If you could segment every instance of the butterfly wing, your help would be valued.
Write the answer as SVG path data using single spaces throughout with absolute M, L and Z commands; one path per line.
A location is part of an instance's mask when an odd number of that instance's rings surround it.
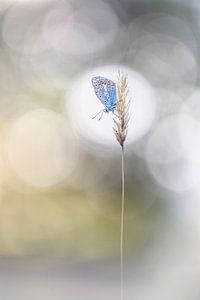
M 105 107 L 107 111 L 114 111 L 116 104 L 117 100 L 116 99 L 116 84 L 112 81 L 106 78 L 99 76 L 92 78 L 92 82 L 94 89 L 96 95 L 101 102 Z

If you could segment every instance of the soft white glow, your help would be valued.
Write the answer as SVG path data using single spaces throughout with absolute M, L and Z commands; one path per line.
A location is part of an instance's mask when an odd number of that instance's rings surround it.
M 195 92 L 185 101 L 184 102 L 181 109 L 182 115 L 180 119 L 179 120 L 179 124 L 180 136 L 183 148 L 187 157 L 194 162 L 200 163 L 200 100 L 199 102 L 200 96 L 200 90 L 195 90 Z
M 194 92 L 193 90 L 192 94 L 190 91 L 190 96 L 184 101 L 181 108 L 181 112 L 190 116 L 200 122 L 200 100 L 199 102 L 200 96 L 200 89 L 198 89 L 195 87 L 193 87 Z
M 149 169 L 154 178 L 160 185 L 169 190 L 177 192 L 184 192 L 196 187 L 200 182 L 199 173 L 200 164 L 198 165 L 189 161 L 185 159 L 181 160 L 178 160 L 173 163 L 169 164 L 149 164 Z
M 35 187 L 48 187 L 66 180 L 73 170 L 75 165 L 77 154 L 75 146 L 74 139 L 67 128 L 68 126 L 63 116 L 50 110 L 44 109 L 38 109 L 31 111 L 18 118 L 13 122 L 9 131 L 6 146 L 10 166 L 19 177 L 28 184 Z
M 156 96 L 157 108 L 156 119 L 158 123 L 160 121 L 159 120 L 171 114 L 176 113 L 179 111 L 183 101 L 176 93 L 174 93 L 170 90 L 165 89 L 161 88 L 157 88 L 156 90 L 157 98 Z M 141 157 L 145 157 L 146 155 L 146 146 L 148 138 L 146 136 L 142 139 L 141 139 L 135 143 L 134 142 L 134 147 L 132 147 L 132 151 Z M 157 147 L 162 147 L 163 144 L 164 154 L 165 155 L 166 148 L 166 144 L 168 145 L 168 141 L 167 139 L 167 143 L 165 139 L 163 142 L 163 134 L 162 132 L 158 132 L 159 137 L 152 137 L 152 139 L 157 139 L 156 143 L 158 143 L 159 145 L 159 140 L 160 138 L 160 145 Z M 149 156 L 149 159 L 154 159 L 153 157 L 151 158 Z M 162 157 L 161 160 L 163 159 Z
M 101 120 L 96 119 L 92 120 L 92 117 L 103 108 L 103 106 L 95 94 L 91 82 L 91 77 L 99 75 L 105 77 L 117 82 L 118 72 L 119 69 L 128 74 L 129 90 L 129 95 L 131 98 L 130 110 L 129 111 L 130 119 L 127 140 L 127 144 L 129 144 L 146 134 L 151 127 L 155 117 L 155 96 L 154 91 L 150 84 L 138 73 L 126 67 L 118 65 L 111 66 L 105 66 L 91 70 L 74 79 L 74 81 L 71 85 L 70 90 L 66 98 L 69 117 L 80 134 L 88 140 L 99 144 L 106 145 L 118 146 L 112 130 L 113 124 L 113 117 L 112 113 L 104 114 Z
M 191 161 L 195 162 L 200 163 L 200 122 L 196 119 L 189 115 L 182 115 L 179 119 L 179 124 L 180 136 L 183 148 L 185 152 L 185 154 Z
M 174 114 L 179 112 L 183 102 L 183 100 L 178 94 L 174 92 L 169 89 L 160 88 L 156 90 L 157 92 L 157 115 L 159 119 L 168 116 L 166 115 Z
M 178 122 L 178 115 L 173 115 L 165 117 L 162 121 L 160 121 L 150 136 L 147 145 L 146 153 L 147 161 L 150 163 L 166 164 L 171 163 L 182 157 L 183 155 L 182 145 L 179 139 Z
M 118 30 L 118 19 L 112 8 L 106 3 L 102 1 L 95 2 L 95 1 L 87 3 L 85 0 L 84 5 L 80 5 L 75 8 L 72 13 L 69 8 L 65 9 L 61 8 L 55 8 L 50 11 L 45 18 L 43 26 L 44 35 L 51 46 L 60 52 L 65 53 L 66 56 L 70 55 L 75 56 L 91 55 L 92 54 L 101 51 L 113 42 Z
M 185 191 L 194 187 L 200 182 L 199 172 L 200 164 L 197 164 L 189 160 L 182 146 L 182 141 L 180 138 L 180 122 L 185 122 L 185 116 L 177 114 L 167 117 L 159 123 L 149 138 L 148 145 L 147 143 L 146 157 L 149 169 L 151 173 L 157 182 L 164 187 L 170 190 L 178 192 Z
M 168 86 L 174 86 L 175 82 L 181 80 L 191 84 L 195 83 L 197 78 L 198 68 L 196 59 L 194 55 L 188 46 L 178 39 L 167 35 L 159 34 L 149 34 L 138 38 L 134 41 L 130 47 L 128 55 L 129 60 L 132 60 L 132 65 L 143 74 L 148 77 L 150 81 Z
M 2 29 L 2 35 L 4 43 L 10 48 L 14 51 L 20 52 L 27 55 L 39 53 L 45 50 L 49 47 L 45 42 L 42 33 L 41 28 L 41 24 L 43 17 L 40 12 L 40 8 L 36 5 L 37 6 L 25 5 L 19 3 L 15 3 L 15 5 L 12 5 L 7 11 L 3 20 Z

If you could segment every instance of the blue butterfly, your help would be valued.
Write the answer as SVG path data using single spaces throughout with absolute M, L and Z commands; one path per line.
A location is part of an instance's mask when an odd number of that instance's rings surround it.
M 106 78 L 100 76 L 96 76 L 91 79 L 94 90 L 96 95 L 101 102 L 104 106 L 105 108 L 99 112 L 93 118 L 93 119 L 98 116 L 101 112 L 101 115 L 99 119 L 100 120 L 104 112 L 106 113 L 113 112 L 113 114 L 117 104 L 116 88 L 116 84 L 112 81 Z

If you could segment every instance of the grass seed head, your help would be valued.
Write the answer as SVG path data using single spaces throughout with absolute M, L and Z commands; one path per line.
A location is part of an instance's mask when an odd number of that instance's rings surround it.
M 117 87 L 117 103 L 115 113 L 114 126 L 113 130 L 117 140 L 121 146 L 122 148 L 124 145 L 124 143 L 127 135 L 128 129 L 129 116 L 128 115 L 130 101 L 127 101 L 128 93 L 128 76 L 124 74 L 119 71 Z

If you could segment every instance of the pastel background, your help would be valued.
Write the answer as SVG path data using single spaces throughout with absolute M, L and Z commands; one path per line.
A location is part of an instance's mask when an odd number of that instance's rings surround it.
M 92 88 L 91 77 L 101 75 L 116 81 L 119 69 L 129 75 L 129 94 L 131 98 L 129 130 L 125 147 L 126 189 L 125 236 L 125 300 L 200 300 L 200 94 L 199 62 L 200 58 L 200 1 L 196 0 L 56 0 L 0 0 L 0 300 L 118 300 L 120 295 L 119 239 L 120 235 L 120 149 L 112 131 L 112 114 L 105 114 L 100 121 L 91 119 L 102 107 Z

